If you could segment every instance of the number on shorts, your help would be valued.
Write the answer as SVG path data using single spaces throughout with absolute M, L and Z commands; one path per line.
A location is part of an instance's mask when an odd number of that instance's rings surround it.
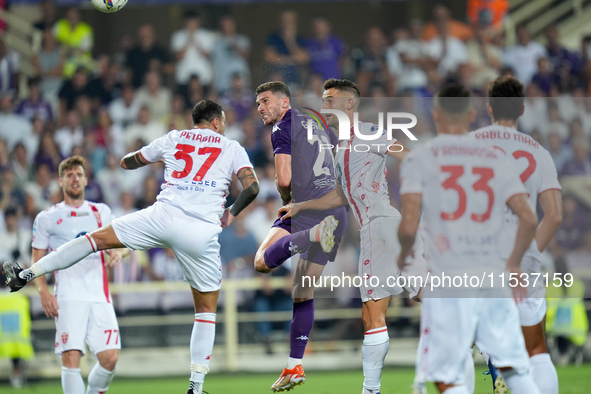
M 119 340 L 119 330 L 105 330 L 104 333 L 109 335 L 108 336 L 106 342 L 107 345 L 109 345 L 113 336 L 114 336 L 114 344 L 117 345 Z
M 185 166 L 182 171 L 175 171 L 172 173 L 172 177 L 177 179 L 186 177 L 191 171 L 193 167 L 193 157 L 189 154 L 195 152 L 195 146 L 184 144 L 177 144 L 176 149 L 178 149 L 174 156 L 177 160 L 181 160 L 185 161 Z M 209 147 L 201 147 L 198 151 L 197 155 L 209 155 L 209 156 L 202 165 L 193 179 L 193 181 L 201 181 L 204 177 L 215 161 L 219 156 L 221 152 L 221 148 Z

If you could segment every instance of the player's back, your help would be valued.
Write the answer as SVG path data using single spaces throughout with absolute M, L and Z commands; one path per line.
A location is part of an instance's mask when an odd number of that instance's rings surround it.
M 497 125 L 491 125 L 477 130 L 470 134 L 482 141 L 503 150 L 509 159 L 527 190 L 529 202 L 535 211 L 538 197 L 544 191 L 553 189 L 562 190 L 557 178 L 557 171 L 549 152 L 530 136 L 520 132 L 514 128 Z M 505 213 L 506 222 L 512 231 L 506 233 L 508 245 L 513 244 L 519 219 L 506 208 Z M 534 240 L 527 254 L 540 257 Z M 506 258 L 511 250 L 507 245 L 502 249 Z
M 252 167 L 245 150 L 239 143 L 209 129 L 193 129 L 189 130 L 173 130 L 142 149 L 141 153 L 149 162 L 155 162 L 161 159 L 165 162 L 165 182 L 162 186 L 162 190 L 158 196 L 158 200 L 178 207 L 187 214 L 215 224 L 219 224 L 219 219 L 223 213 L 225 200 L 233 174 L 246 167 Z
M 467 135 L 440 135 L 431 141 L 419 146 L 404 159 L 401 170 L 402 181 L 401 194 L 422 193 L 423 218 L 428 236 L 426 240 L 429 251 L 431 272 L 435 275 L 445 274 L 462 276 L 466 273 L 480 276 L 483 272 L 498 273 L 504 271 L 505 263 L 499 252 L 499 244 L 503 223 L 503 212 L 507 202 L 513 195 L 523 193 L 524 189 L 518 177 L 510 172 L 510 163 L 503 153 Z
M 336 182 L 334 171 L 334 161 L 332 150 L 327 148 L 331 140 L 327 130 L 319 125 L 310 117 L 302 114 L 295 109 L 290 109 L 281 121 L 274 125 L 272 139 L 274 154 L 288 154 L 292 156 L 291 164 L 292 174 L 292 196 L 295 201 L 303 201 L 318 198 L 322 196 L 335 188 Z M 313 127 L 312 139 L 308 140 L 307 135 L 307 125 L 310 120 Z

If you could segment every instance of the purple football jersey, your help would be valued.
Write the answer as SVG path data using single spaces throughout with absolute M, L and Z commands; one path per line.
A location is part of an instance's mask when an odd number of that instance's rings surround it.
M 334 160 L 332 151 L 328 146 L 331 142 L 329 132 L 310 117 L 302 114 L 297 109 L 290 109 L 281 120 L 274 125 L 272 135 L 272 142 L 275 154 L 287 154 L 292 155 L 292 198 L 297 202 L 318 198 L 322 196 L 335 188 L 336 182 L 334 171 Z M 308 142 L 307 135 L 307 126 L 309 120 L 313 128 L 313 138 Z

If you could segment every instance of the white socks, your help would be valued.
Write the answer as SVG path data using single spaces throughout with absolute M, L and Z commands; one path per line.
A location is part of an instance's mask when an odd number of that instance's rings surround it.
M 92 253 L 97 251 L 96 244 L 90 235 L 87 234 L 68 242 L 42 258 L 30 268 L 22 271 L 18 276 L 24 279 L 31 280 L 30 275 L 31 271 L 37 277 L 59 270 L 68 268 Z
M 195 320 L 192 332 L 190 345 L 191 365 L 191 375 L 190 380 L 197 383 L 204 382 L 205 375 L 209 370 L 210 358 L 213 348 L 215 337 L 215 329 L 216 313 L 196 313 Z
M 82 377 L 80 372 L 80 368 L 70 368 L 62 367 L 61 380 L 63 392 L 65 394 L 85 394 L 85 385 Z
M 465 365 L 465 377 L 464 382 L 466 390 L 470 393 L 474 393 L 475 385 L 475 372 L 473 354 L 473 350 L 474 349 L 470 348 L 467 355 Z
M 384 363 L 384 360 L 389 348 L 389 339 L 387 327 L 386 326 L 369 330 L 365 333 L 362 350 L 363 363 L 364 381 L 363 385 L 364 389 L 364 392 L 375 393 L 379 392 L 381 381 L 381 376 Z
M 530 358 L 530 374 L 542 394 L 559 394 L 559 385 L 557 373 L 555 368 L 548 353 L 536 354 Z
M 112 381 L 115 374 L 114 370 L 110 371 L 104 368 L 97 362 L 94 366 L 90 372 L 88 376 L 88 386 L 86 394 L 99 394 L 108 390 L 110 382 Z
M 458 386 L 454 386 L 449 388 L 442 393 L 447 394 L 470 394 L 474 392 L 472 391 L 468 391 L 467 387 L 464 385 L 460 385 Z
M 529 373 L 518 374 L 515 370 L 509 370 L 511 371 L 501 372 L 501 374 L 512 394 L 540 394 L 538 388 Z
M 302 364 L 302 360 L 304 359 L 299 359 L 288 357 L 288 360 L 286 364 L 286 368 L 288 369 L 292 369 L 296 367 L 298 365 Z

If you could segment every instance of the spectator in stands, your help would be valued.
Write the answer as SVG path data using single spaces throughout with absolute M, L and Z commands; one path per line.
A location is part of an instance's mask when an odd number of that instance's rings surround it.
M 474 36 L 466 44 L 467 57 L 471 75 L 470 82 L 470 86 L 481 89 L 486 86 L 489 82 L 493 80 L 499 76 L 499 70 L 501 65 L 502 53 L 501 49 L 492 43 L 490 38 L 486 33 L 486 29 L 481 26 L 476 26 L 474 30 Z
M 571 141 L 573 152 L 573 159 L 567 162 L 562 169 L 561 176 L 591 176 L 591 158 L 589 154 L 589 149 L 588 142 L 583 138 L 579 138 Z
M 545 35 L 547 42 L 546 48 L 549 61 L 553 70 L 557 77 L 563 76 L 568 80 L 570 76 L 579 76 L 584 68 L 584 64 L 582 56 L 577 52 L 566 49 L 560 42 L 558 32 L 555 25 L 550 25 L 545 30 Z M 562 70 L 566 70 L 566 74 L 562 74 Z
M 29 98 L 22 100 L 17 107 L 15 113 L 21 115 L 30 120 L 36 117 L 40 119 L 45 123 L 53 121 L 53 115 L 50 103 L 42 98 L 40 87 L 40 79 L 31 79 L 28 84 L 29 90 Z
M 538 62 L 539 58 L 548 56 L 546 50 L 540 43 L 531 40 L 527 27 L 523 26 L 519 26 L 516 31 L 518 43 L 506 49 L 503 55 L 503 64 L 512 68 L 515 72 L 516 76 L 524 85 L 528 85 L 531 81 L 538 67 Z
M 552 88 L 557 88 L 560 83 L 560 76 L 553 72 L 552 66 L 546 57 L 540 57 L 537 62 L 538 66 L 537 71 L 532 78 L 532 83 L 536 84 L 545 95 L 549 96 Z
M 119 159 L 112 154 L 107 154 L 105 161 L 105 166 L 101 170 L 97 172 L 96 178 L 103 191 L 104 200 L 107 205 L 112 206 L 120 205 L 120 197 L 127 186 L 124 171 L 119 165 Z
M 137 119 L 141 106 L 135 96 L 135 90 L 132 84 L 127 84 L 122 87 L 121 96 L 110 103 L 108 108 L 110 117 L 114 123 L 119 125 L 124 128 Z
M 542 140 L 546 141 L 548 137 L 551 133 L 556 133 L 561 139 L 563 141 L 567 140 L 569 133 L 568 127 L 561 117 L 557 102 L 553 99 L 554 100 L 547 100 L 547 121 L 539 125 L 537 129 L 540 133 Z
M 237 141 L 242 145 L 244 143 L 245 137 L 243 127 L 241 123 L 237 121 L 237 116 L 235 111 L 231 108 L 225 108 L 226 120 L 226 127 L 224 135 L 228 138 Z
M 192 123 L 187 123 L 187 108 L 185 104 L 185 100 L 182 94 L 178 93 L 173 96 L 170 112 L 161 119 L 161 123 L 165 125 L 170 130 L 181 130 L 194 128 L 193 127 Z M 227 114 L 227 108 L 226 111 Z
M 236 21 L 233 15 L 228 14 L 223 16 L 220 21 L 220 29 L 221 33 L 213 48 L 212 56 L 213 64 L 215 71 L 215 83 L 217 92 L 221 94 L 229 90 L 232 85 L 232 79 L 234 75 L 239 74 L 246 85 L 250 85 L 250 71 L 248 61 L 250 50 L 250 41 L 248 37 L 237 33 Z
M 346 53 L 346 45 L 341 39 L 331 33 L 331 23 L 324 17 L 320 16 L 316 16 L 313 21 L 313 31 L 314 37 L 308 40 L 306 47 L 310 58 L 309 68 L 311 73 L 320 75 L 323 80 L 342 77 L 341 67 L 344 61 L 344 56 Z
M 60 201 L 61 193 L 58 181 L 52 178 L 52 174 L 50 168 L 47 164 L 43 163 L 36 167 L 35 179 L 24 186 L 25 200 L 25 211 L 29 217 L 35 217 L 37 213 Z
M 181 92 L 184 92 L 185 104 L 188 108 L 192 108 L 196 103 L 205 98 L 205 88 L 201 83 L 197 75 L 192 75 L 187 86 L 181 87 Z
M 149 107 L 143 106 L 140 110 L 136 122 L 131 124 L 125 129 L 123 134 L 125 142 L 128 147 L 135 143 L 137 139 L 142 139 L 147 145 L 148 141 L 151 141 L 164 135 L 168 130 L 162 123 L 151 120 L 151 113 Z M 128 151 L 132 151 L 129 148 Z
M 135 198 L 132 192 L 128 189 L 121 192 L 119 199 L 114 206 L 113 213 L 114 217 L 120 217 L 130 213 L 136 212 L 137 210 L 135 207 Z M 118 161 L 117 164 L 118 167 Z
M 554 258 L 558 260 L 564 257 L 567 253 L 579 251 L 583 250 L 587 251 L 591 251 L 591 219 L 588 210 L 583 209 L 572 195 L 567 194 L 563 196 L 563 220 L 560 228 L 549 245 L 549 249 Z
M 156 43 L 154 29 L 152 25 L 148 24 L 142 24 L 138 30 L 138 44 L 127 53 L 126 65 L 132 76 L 132 83 L 137 89 L 145 80 L 145 75 L 148 71 L 167 72 L 171 68 L 169 64 L 171 60 L 167 51 L 163 47 Z
M 550 133 L 547 139 L 548 143 L 548 149 L 556 167 L 558 174 L 562 173 L 562 170 L 565 164 L 570 161 L 573 157 L 573 153 L 571 147 L 563 143 L 560 137 L 555 133 Z
M 22 141 L 24 142 L 33 136 L 31 122 L 23 116 L 13 112 L 13 99 L 9 94 L 4 96 L 0 96 L 0 138 L 5 140 L 9 150 L 13 149 L 17 142 Z
M 5 140 L 1 139 L 0 140 L 0 171 L 2 171 L 9 168 L 11 164 L 10 162 L 9 151 Z
M 448 29 L 450 36 L 465 42 L 472 37 L 473 33 L 471 28 L 466 24 L 458 20 L 452 19 L 449 9 L 439 3 L 433 7 L 433 21 L 426 23 L 424 27 L 422 36 L 424 41 L 430 41 L 440 35 L 439 26 L 442 23 L 449 26 Z
M 20 207 L 24 205 L 25 200 L 25 196 L 20 186 L 17 182 L 15 172 L 9 167 L 4 169 L 3 169 L 0 175 L 1 182 L 0 189 L 0 210 L 4 210 L 10 207 Z
M 149 108 L 152 118 L 157 121 L 161 122 L 165 116 L 169 115 L 171 109 L 172 97 L 171 91 L 166 87 L 162 86 L 160 74 L 155 71 L 149 71 L 145 76 L 145 84 L 137 92 L 135 97 L 140 106 Z
M 85 159 L 85 170 L 87 178 L 87 184 L 85 190 L 85 198 L 87 201 L 91 201 L 99 203 L 104 201 L 103 192 L 101 186 L 94 176 L 94 168 L 91 160 Z M 78 152 L 74 148 L 73 154 L 78 154 L 84 152 Z
M 57 98 L 59 90 L 62 84 L 62 78 L 64 71 L 65 53 L 58 44 L 53 34 L 52 30 L 47 29 L 43 31 L 42 46 L 38 54 L 32 57 L 32 61 L 37 73 L 41 80 L 40 88 L 43 97 L 51 102 L 54 108 L 57 109 Z
M 236 112 L 238 121 L 244 120 L 251 112 L 253 107 L 252 104 L 252 93 L 246 87 L 243 79 L 240 74 L 234 74 L 232 78 L 231 88 L 220 98 L 224 108 L 233 108 Z
M 182 269 L 176 258 L 173 250 L 168 248 L 164 249 L 160 249 L 153 255 L 151 267 L 145 267 L 146 272 L 150 277 L 150 279 L 157 281 L 183 281 L 184 277 Z
M 7 49 L 3 40 L 0 40 L 0 94 L 3 95 L 9 94 L 16 95 L 18 88 L 18 78 L 20 67 L 20 57 L 18 53 Z
M 384 33 L 379 27 L 373 26 L 367 30 L 365 37 L 365 44 L 361 47 L 353 49 L 351 53 L 354 63 L 357 82 L 362 97 L 366 97 L 370 92 L 370 84 L 378 84 L 383 85 L 391 97 L 394 93 L 394 85 L 395 81 L 393 77 L 390 73 L 386 57 L 387 43 Z
M 506 15 L 510 8 L 509 0 L 468 0 L 467 16 L 471 25 L 479 25 L 497 32 L 502 29 L 503 22 Z
M 65 117 L 67 113 L 75 108 L 75 103 L 78 97 L 85 95 L 88 96 L 90 93 L 88 85 L 88 78 L 87 71 L 82 67 L 77 69 L 71 79 L 63 82 L 58 94 L 60 106 L 59 107 L 59 113 L 58 124 L 63 125 L 65 121 Z
M 43 0 L 41 3 L 41 11 L 42 15 L 40 20 L 34 23 L 34 27 L 42 31 L 48 30 L 52 30 L 57 20 L 55 14 L 56 14 L 55 9 L 55 2 L 52 0 Z
M 428 55 L 434 63 L 439 77 L 443 79 L 447 78 L 451 75 L 456 74 L 461 66 L 467 64 L 468 60 L 468 56 L 465 44 L 460 40 L 449 33 L 449 21 L 440 19 L 436 25 L 438 34 L 427 43 L 427 51 Z
M 207 89 L 213 82 L 213 69 L 211 61 L 211 56 L 215 43 L 215 35 L 210 31 L 201 27 L 201 19 L 199 15 L 192 11 L 186 11 L 184 15 L 184 28 L 173 33 L 171 40 L 171 48 L 175 55 L 177 60 L 176 69 L 176 84 L 183 86 L 187 86 L 192 75 L 196 75 L 203 86 Z
M 306 50 L 306 41 L 298 33 L 298 17 L 296 12 L 292 10 L 284 10 L 279 17 L 279 30 L 269 35 L 266 44 L 264 53 L 265 61 L 268 63 L 269 73 L 281 73 L 283 83 L 297 87 L 301 84 L 300 67 L 307 64 L 309 60 L 309 56 Z
M 91 70 L 92 54 L 92 50 L 94 43 L 94 31 L 90 25 L 82 21 L 77 7 L 70 7 L 66 13 L 66 17 L 57 21 L 54 31 L 57 41 L 64 45 L 66 52 L 66 60 L 64 66 L 64 77 L 70 77 L 81 67 Z
M 403 29 L 395 29 L 394 34 L 395 41 L 392 46 L 388 49 L 388 53 L 396 53 L 400 61 L 400 70 L 397 71 L 398 91 L 404 91 L 408 90 L 413 91 L 421 89 L 427 85 L 427 76 L 423 68 L 427 66 L 426 55 L 426 44 L 421 37 L 422 23 L 418 20 L 412 20 L 409 25 L 409 30 Z M 394 63 L 391 60 L 390 64 Z
M 73 146 L 82 146 L 84 139 L 84 131 L 82 127 L 79 112 L 72 110 L 67 113 L 66 123 L 63 127 L 57 130 L 54 138 L 59 147 L 60 153 L 62 157 L 69 157 L 72 153 Z
M 28 266 L 30 262 L 30 245 L 31 237 L 29 232 L 18 226 L 20 215 L 17 207 L 23 206 L 21 202 L 20 205 L 12 205 L 7 207 L 4 211 L 5 230 L 0 231 L 0 261 L 13 261 L 23 266 Z
M 136 200 L 135 208 L 139 210 L 146 208 L 150 206 L 156 202 L 156 198 L 160 190 L 160 184 L 158 180 L 155 176 L 151 175 L 144 180 L 143 194 L 140 198 Z
M 32 160 L 29 162 L 27 149 L 25 145 L 21 142 L 16 144 L 16 145 L 11 154 L 11 166 L 16 175 L 17 183 L 21 188 L 26 182 L 29 182 L 32 178 L 33 173 L 31 165 Z
M 51 132 L 44 132 L 40 137 L 40 142 L 38 146 L 38 149 L 35 154 L 33 162 L 35 167 L 36 168 L 43 164 L 47 165 L 51 173 L 57 174 L 59 163 L 65 158 L 60 153 L 59 148 L 53 137 Z
M 97 75 L 91 79 L 88 85 L 88 94 L 92 101 L 92 105 L 94 109 L 104 105 L 109 105 L 111 101 L 120 96 L 121 90 L 121 84 L 118 79 L 120 69 L 118 65 L 113 63 L 108 55 L 104 55 L 99 58 L 98 65 Z
M 91 100 L 89 96 L 85 95 L 82 95 L 76 98 L 74 109 L 78 114 L 80 118 L 80 123 L 82 127 L 85 132 L 93 128 L 97 124 L 97 120 L 96 113 L 93 109 Z

